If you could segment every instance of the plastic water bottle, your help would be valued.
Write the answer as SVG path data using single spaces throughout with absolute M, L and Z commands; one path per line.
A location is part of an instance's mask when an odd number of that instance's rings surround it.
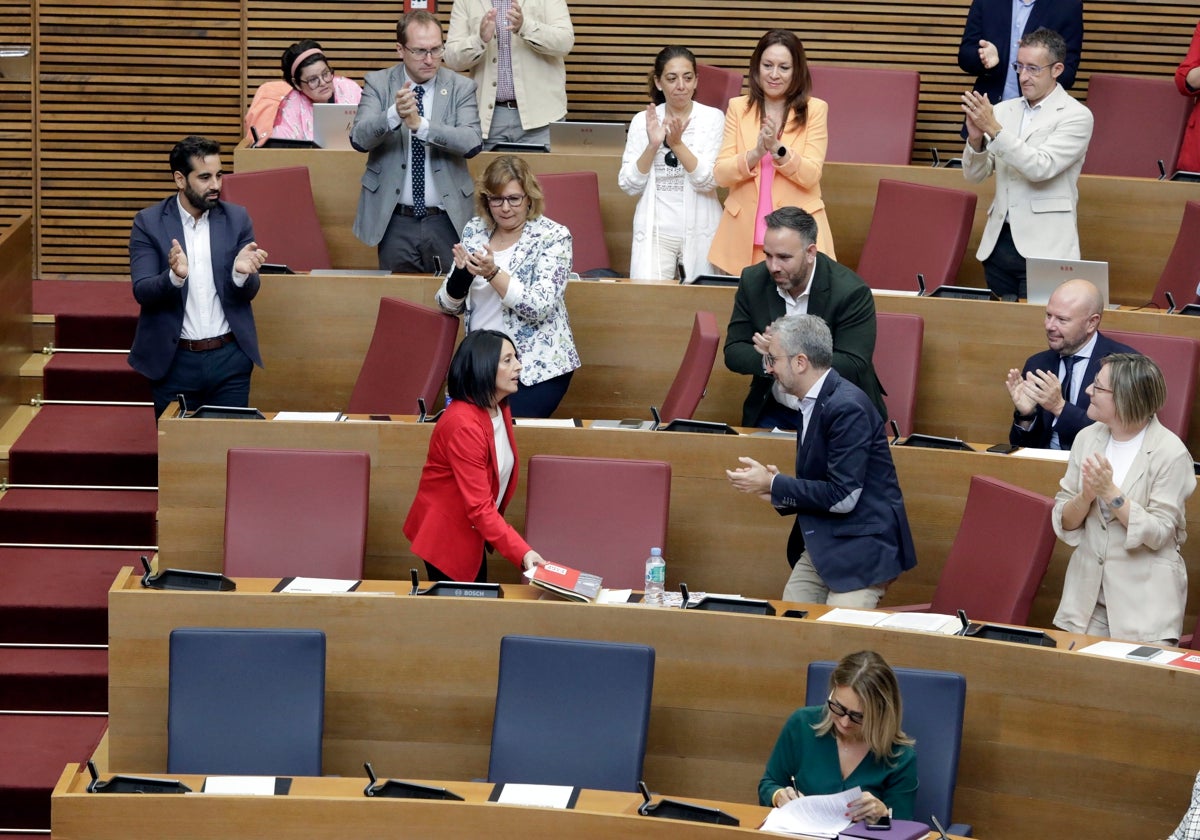
M 643 603 L 649 606 L 663 606 L 664 602 L 665 578 L 666 563 L 662 555 L 662 548 L 654 547 L 646 561 L 645 572 L 644 594 Z

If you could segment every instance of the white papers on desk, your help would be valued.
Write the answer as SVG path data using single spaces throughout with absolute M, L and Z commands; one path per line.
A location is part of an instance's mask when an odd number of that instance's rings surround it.
M 1011 453 L 1008 457 L 1057 461 L 1065 463 L 1069 461 L 1070 454 L 1070 450 L 1058 450 L 1039 448 L 1021 448 Z
M 297 421 L 324 422 L 335 422 L 345 419 L 342 412 L 321 412 L 299 411 L 280 411 L 275 414 L 274 420 Z
M 611 589 L 602 587 L 596 600 L 595 603 L 600 604 L 627 604 L 632 594 L 632 589 Z
M 568 807 L 574 790 L 571 786 L 505 783 L 496 801 L 501 804 L 508 804 L 563 809 Z
M 958 617 L 941 614 L 914 612 L 887 612 L 834 608 L 816 620 L 849 624 L 931 632 L 953 635 L 961 630 L 962 624 Z
M 1126 659 L 1129 652 L 1141 646 L 1140 644 L 1114 641 L 1100 641 L 1078 650 L 1079 653 L 1085 653 L 1119 659 Z M 1128 661 L 1151 662 L 1157 664 L 1170 664 L 1186 654 L 1180 652 L 1163 649 L 1152 657 L 1147 659 L 1130 660 Z
M 332 579 L 308 577 L 294 577 L 286 586 L 279 590 L 282 593 L 328 594 L 348 592 L 360 582 L 355 580 Z
M 852 822 L 846 815 L 849 803 L 862 797 L 861 788 L 856 787 L 849 790 L 829 795 L 803 796 L 771 810 L 761 828 L 762 831 L 826 838 L 836 838 L 839 833 L 851 826 Z
M 270 776 L 208 776 L 205 781 L 203 793 L 219 795 L 243 795 L 270 796 L 274 795 L 276 787 L 276 777 Z
M 515 418 L 513 422 L 514 426 L 523 427 L 552 428 L 577 428 L 577 421 L 573 419 L 540 418 Z

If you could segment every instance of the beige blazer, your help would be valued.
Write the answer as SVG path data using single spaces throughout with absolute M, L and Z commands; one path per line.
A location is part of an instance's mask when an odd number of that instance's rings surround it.
M 574 45 L 574 32 L 566 0 L 524 0 L 520 4 L 523 16 L 522 26 L 511 40 L 511 57 L 514 87 L 523 129 L 527 130 L 544 126 L 563 118 L 567 111 L 565 58 Z M 444 56 L 445 65 L 474 79 L 477 87 L 478 107 L 483 138 L 487 138 L 495 109 L 498 70 L 496 37 L 485 44 L 480 37 L 480 23 L 484 14 L 493 7 L 491 0 L 454 0 Z
M 1077 225 L 1078 179 L 1093 130 L 1093 114 L 1058 85 L 1042 102 L 1035 117 L 1029 120 L 1024 133 L 1020 132 L 1025 102 L 1022 97 L 995 104 L 995 114 L 1004 129 L 980 152 L 975 152 L 967 142 L 963 155 L 963 172 L 968 182 L 979 183 L 995 172 L 995 194 L 976 256 L 981 262 L 990 255 L 1007 217 L 1017 251 L 1024 257 L 1079 259 L 1080 251 Z
M 1128 530 L 1114 517 L 1106 523 L 1101 501 L 1094 502 L 1081 527 L 1067 532 L 1062 527 L 1062 508 L 1081 488 L 1081 463 L 1092 453 L 1104 454 L 1111 436 L 1108 426 L 1098 422 L 1079 432 L 1072 447 L 1067 468 L 1055 500 L 1052 523 L 1060 540 L 1076 548 L 1070 559 L 1063 587 L 1063 596 L 1053 624 L 1070 632 L 1084 632 L 1103 586 L 1112 638 L 1130 641 L 1151 641 L 1180 638 L 1187 591 L 1187 573 L 1179 548 L 1186 540 L 1185 502 L 1197 487 L 1192 458 L 1184 444 L 1153 417 L 1146 429 L 1142 447 L 1120 486 L 1129 506 Z

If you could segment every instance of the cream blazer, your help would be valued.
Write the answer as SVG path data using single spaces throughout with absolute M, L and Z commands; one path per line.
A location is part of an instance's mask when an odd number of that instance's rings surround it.
M 1066 532 L 1062 524 L 1062 509 L 1081 489 L 1081 463 L 1092 453 L 1103 454 L 1112 435 L 1106 425 L 1097 422 L 1081 431 L 1073 442 L 1067 470 L 1055 499 L 1053 525 L 1058 538 L 1074 548 L 1065 577 L 1061 602 L 1053 622 L 1055 626 L 1071 632 L 1084 632 L 1103 586 L 1112 638 L 1141 642 L 1180 638 L 1187 591 L 1187 572 L 1179 549 L 1186 540 L 1185 503 L 1197 486 L 1192 457 L 1180 439 L 1153 417 L 1146 428 L 1143 445 L 1120 486 L 1129 506 L 1128 530 L 1115 517 L 1106 522 L 1101 502 L 1095 502 L 1080 528 Z
M 995 192 L 976 256 L 981 261 L 990 256 L 1006 218 L 1018 253 L 1025 257 L 1079 259 L 1080 251 L 1077 223 L 1077 182 L 1093 130 L 1093 115 L 1059 85 L 1044 99 L 1035 118 L 1030 120 L 1024 133 L 1020 132 L 1025 102 L 1022 97 L 997 103 L 994 113 L 1004 129 L 980 152 L 975 152 L 967 142 L 963 155 L 963 173 L 968 182 L 979 183 L 995 172 Z
M 511 57 L 514 87 L 523 128 L 527 130 L 544 126 L 563 118 L 567 111 L 565 58 L 574 45 L 574 31 L 566 0 L 522 0 L 523 24 L 511 41 Z M 443 61 L 445 65 L 474 79 L 477 87 L 479 115 L 483 137 L 487 139 L 495 107 L 498 70 L 496 37 L 485 44 L 479 34 L 481 18 L 492 6 L 491 0 L 454 0 Z

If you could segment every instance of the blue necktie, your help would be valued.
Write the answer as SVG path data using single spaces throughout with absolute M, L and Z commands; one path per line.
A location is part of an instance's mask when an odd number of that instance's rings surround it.
M 425 166 L 426 154 L 425 145 L 422 140 L 417 139 L 414 132 L 411 138 L 412 146 L 411 155 L 413 216 L 421 219 L 427 215 L 425 188 Z M 424 88 L 418 85 L 413 88 L 417 106 L 418 114 L 424 116 L 423 105 Z

